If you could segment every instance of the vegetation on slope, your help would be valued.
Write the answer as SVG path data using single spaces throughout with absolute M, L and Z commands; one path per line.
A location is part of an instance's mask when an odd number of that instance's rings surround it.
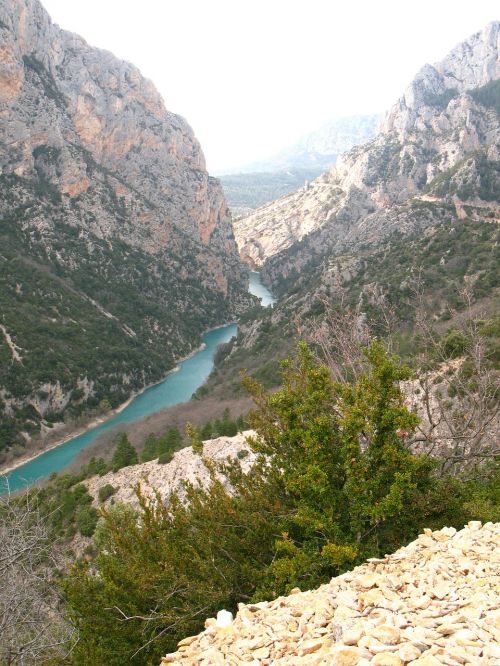
M 500 78 L 489 82 L 484 85 L 471 90 L 469 93 L 477 102 L 496 111 L 500 116 Z
M 4 336 L 0 336 L 0 385 L 4 390 L 0 403 L 0 454 L 15 445 L 19 454 L 27 442 L 21 432 L 32 435 L 39 432 L 42 421 L 48 426 L 64 417 L 75 417 L 90 409 L 105 410 L 120 404 L 134 391 L 162 378 L 178 358 L 200 343 L 203 330 L 230 317 L 230 305 L 221 293 L 209 288 L 193 276 L 202 272 L 194 245 L 187 243 L 152 256 L 115 238 L 111 242 L 66 223 L 58 206 L 53 206 L 49 194 L 44 193 L 34 202 L 13 209 L 0 219 L 0 322 L 19 351 L 19 359 L 15 358 Z M 40 214 L 50 221 L 50 225 L 37 225 Z
M 467 219 L 451 221 L 449 217 L 446 221 L 422 232 L 405 235 L 396 231 L 379 247 L 362 249 L 358 255 L 347 254 L 333 257 L 322 263 L 313 271 L 290 275 L 289 279 L 281 282 L 280 289 L 284 296 L 273 309 L 258 308 L 250 311 L 242 318 L 237 338 L 221 348 L 217 354 L 215 368 L 204 391 L 213 392 L 222 397 L 239 392 L 238 372 L 245 368 L 268 388 L 279 384 L 279 359 L 287 355 L 295 339 L 313 326 L 315 321 L 323 316 L 326 307 L 356 312 L 379 335 L 386 336 L 385 317 L 389 309 L 394 319 L 395 343 L 399 352 L 407 357 L 408 350 L 416 350 L 413 332 L 419 291 L 429 319 L 444 328 L 451 327 L 466 305 L 461 292 L 468 287 L 474 307 L 491 314 L 498 306 L 499 270 L 499 231 L 496 223 L 487 219 Z M 416 201 L 411 205 L 419 209 L 419 214 L 435 215 L 434 209 L 442 204 Z
M 204 618 L 223 607 L 233 609 L 238 601 L 274 597 L 297 586 L 309 589 L 370 556 L 379 556 L 411 540 L 424 526 L 461 525 L 470 518 L 494 519 L 498 512 L 498 486 L 490 472 L 482 481 L 466 481 L 437 474 L 436 460 L 411 453 L 404 442 L 418 420 L 406 407 L 398 383 L 410 374 L 376 342 L 365 350 L 365 370 L 354 380 L 341 382 L 332 380 L 329 369 L 316 363 L 305 345 L 283 368 L 283 385 L 277 393 L 267 394 L 255 381 L 246 381 L 257 405 L 250 424 L 259 432 L 252 446 L 270 461 L 258 463 L 246 477 L 235 464 L 226 468 L 236 493 L 230 495 L 217 480 L 208 490 L 188 487 L 189 504 L 182 504 L 174 497 L 169 507 L 142 499 L 139 513 L 118 505 L 102 512 L 95 539 L 98 555 L 92 562 L 78 563 L 62 583 L 70 619 L 79 628 L 80 640 L 65 663 L 107 664 L 156 664 L 161 654 L 174 649 L 179 639 L 200 630 Z
M 228 204 L 236 213 L 241 209 L 255 209 L 303 186 L 305 182 L 315 179 L 325 170 L 321 167 L 313 168 L 293 168 L 281 171 L 258 173 L 247 173 L 222 175 L 220 178 Z

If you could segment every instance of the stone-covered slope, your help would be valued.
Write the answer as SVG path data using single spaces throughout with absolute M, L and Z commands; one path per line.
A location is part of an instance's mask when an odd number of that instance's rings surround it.
M 163 657 L 162 664 L 204 666 L 251 664 L 255 666 L 405 666 L 460 666 L 465 664 L 493 666 L 500 661 L 500 524 L 471 522 L 464 529 L 444 528 L 439 531 L 426 530 L 417 540 L 383 559 L 373 559 L 313 591 L 303 592 L 295 589 L 289 597 L 280 597 L 273 601 L 239 606 L 239 611 L 233 622 L 228 621 L 227 614 L 219 614 L 218 620 L 207 619 L 204 633 L 179 642 L 179 651 Z
M 183 483 L 188 482 L 206 487 L 210 484 L 211 477 L 205 461 L 222 463 L 229 459 L 239 459 L 243 470 L 248 471 L 256 458 L 246 441 L 247 437 L 252 435 L 254 431 L 247 431 L 232 437 L 220 437 L 203 442 L 203 455 L 193 452 L 192 446 L 188 446 L 174 453 L 171 462 L 162 465 L 156 460 L 123 468 L 115 472 L 110 472 L 102 476 L 92 477 L 84 482 L 96 505 L 99 506 L 98 500 L 99 490 L 108 484 L 112 485 L 116 492 L 112 496 L 114 502 L 123 502 L 129 505 L 139 506 L 135 488 L 139 483 L 142 491 L 146 496 L 158 492 L 163 502 L 167 502 L 172 492 L 183 493 Z
M 403 96 L 388 114 L 378 135 L 370 141 L 354 148 L 340 158 L 335 168 L 300 190 L 264 207 L 237 223 L 235 232 L 242 257 L 252 266 L 265 264 L 265 271 L 269 279 L 287 275 L 293 267 L 301 271 L 317 256 L 351 249 L 361 242 L 377 240 L 392 229 L 402 227 L 416 228 L 414 222 L 393 209 L 420 195 L 445 173 L 460 166 L 465 159 L 479 157 L 484 163 L 495 193 L 489 201 L 497 202 L 500 187 L 497 168 L 500 142 L 499 115 L 499 35 L 500 23 L 495 22 L 457 47 L 440 63 L 434 66 L 426 65 L 417 75 Z M 463 198 L 474 200 L 480 198 L 481 192 L 473 187 Z M 393 218 L 390 224 L 385 223 L 388 215 Z
M 0 0 L 0 371 L 0 451 L 25 446 L 34 433 L 50 431 L 51 422 L 104 404 L 116 406 L 133 392 L 162 377 L 178 358 L 200 344 L 202 330 L 229 320 L 249 302 L 246 274 L 239 259 L 230 218 L 219 182 L 208 175 L 199 144 L 185 120 L 167 110 L 154 86 L 133 66 L 89 45 L 81 38 L 54 25 L 38 0 Z

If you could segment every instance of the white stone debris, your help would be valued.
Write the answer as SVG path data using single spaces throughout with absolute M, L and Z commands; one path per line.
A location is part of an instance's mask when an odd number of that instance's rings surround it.
M 240 604 L 235 620 L 223 626 L 215 618 L 206 619 L 204 633 L 180 641 L 178 651 L 163 658 L 162 665 L 185 666 L 402 666 L 414 666 L 498 666 L 500 662 L 500 524 L 471 522 L 461 531 L 446 527 L 438 531 L 425 530 L 413 543 L 384 558 L 371 558 L 366 563 L 312 591 L 292 590 L 290 596 L 254 604 Z
M 216 626 L 222 628 L 228 627 L 232 624 L 233 620 L 233 614 L 226 610 L 220 610 L 217 614 L 216 622 Z

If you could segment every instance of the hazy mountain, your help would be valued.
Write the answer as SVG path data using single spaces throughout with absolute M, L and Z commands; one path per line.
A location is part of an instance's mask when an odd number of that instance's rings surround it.
M 100 403 L 116 405 L 136 390 L 161 377 L 177 358 L 199 344 L 201 330 L 234 317 L 235 311 L 246 301 L 246 274 L 239 260 L 230 218 L 219 182 L 208 176 L 202 151 L 186 120 L 167 110 L 155 87 L 131 64 L 118 60 L 111 53 L 90 47 L 83 39 L 54 25 L 38 0 L 0 0 L 1 59 L 0 64 L 0 407 L 0 448 L 24 443 L 31 433 L 46 429 L 65 412 L 75 414 Z
M 334 165 L 338 155 L 356 145 L 362 143 L 374 135 L 382 118 L 380 114 L 360 115 L 334 119 L 312 132 L 302 137 L 294 144 L 268 159 L 252 163 L 237 169 L 230 170 L 220 177 L 228 204 L 236 217 L 250 214 L 252 210 L 293 191 L 301 187 L 307 182 L 315 178 Z
M 436 223 L 448 210 L 450 202 L 458 200 L 452 213 L 460 219 L 466 203 L 480 216 L 491 214 L 498 217 L 499 105 L 498 23 L 493 23 L 457 47 L 438 65 L 423 67 L 405 93 L 388 114 L 378 135 L 363 145 L 354 147 L 340 158 L 334 168 L 307 186 L 260 209 L 234 226 L 241 253 L 252 266 L 266 264 L 265 274 L 273 281 L 286 278 L 294 271 L 299 273 L 325 256 L 353 250 L 358 244 L 375 242 L 395 229 L 405 233 Z M 432 200 L 432 214 L 417 203 Z M 445 201 L 443 185 L 448 184 Z
M 374 136 L 382 119 L 382 114 L 373 114 L 369 115 L 357 115 L 332 119 L 318 128 L 299 138 L 297 142 L 279 152 L 270 158 L 257 161 L 227 171 L 226 173 L 249 173 L 285 171 L 291 169 L 317 169 L 320 173 L 334 165 L 337 157 L 342 153 Z

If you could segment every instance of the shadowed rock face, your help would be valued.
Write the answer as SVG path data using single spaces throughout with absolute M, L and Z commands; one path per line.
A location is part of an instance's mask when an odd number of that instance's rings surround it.
M 382 236 L 391 225 L 385 224 L 385 218 L 391 207 L 402 204 L 417 195 L 439 175 L 456 166 L 468 155 L 481 151 L 489 162 L 498 161 L 500 140 L 499 111 L 492 102 L 485 103 L 485 96 L 476 94 L 484 86 L 499 79 L 499 23 L 495 22 L 459 45 L 440 64 L 424 66 L 401 98 L 389 112 L 377 136 L 361 146 L 356 146 L 340 158 L 333 169 L 299 190 L 265 206 L 235 224 L 235 232 L 242 257 L 252 266 L 266 265 L 267 277 L 271 279 L 287 275 L 293 269 L 300 271 L 314 255 L 343 251 L 353 247 L 357 241 L 371 242 Z
M 230 219 L 219 183 L 208 175 L 200 146 L 186 120 L 167 110 L 157 90 L 133 65 L 115 58 L 111 53 L 90 47 L 83 39 L 54 25 L 38 0 L 0 0 L 0 166 L 3 174 L 13 174 L 24 179 L 41 179 L 63 198 L 61 203 L 91 214 L 99 220 L 91 223 L 84 214 L 67 214 L 68 219 L 102 237 L 116 236 L 151 253 L 161 250 L 167 245 L 179 242 L 179 231 L 200 245 L 199 254 L 206 252 L 207 272 L 212 274 L 215 287 L 227 293 L 229 280 L 242 280 Z M 133 224 L 124 224 L 122 219 L 106 210 L 98 191 L 104 176 L 118 203 L 134 215 Z

